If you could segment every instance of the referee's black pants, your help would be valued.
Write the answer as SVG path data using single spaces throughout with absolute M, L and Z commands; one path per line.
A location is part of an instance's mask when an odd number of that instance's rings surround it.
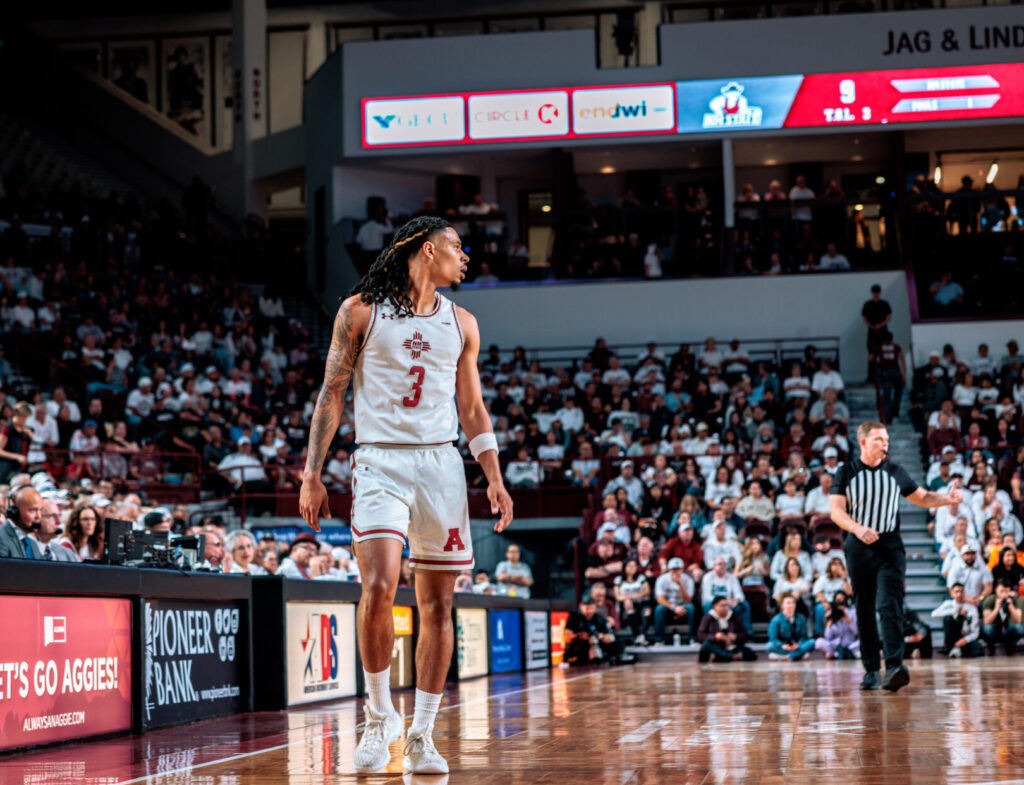
M 904 655 L 903 614 L 906 557 L 901 535 L 897 532 L 880 533 L 878 541 L 868 546 L 852 535 L 848 535 L 844 547 L 850 579 L 855 595 L 862 662 L 866 671 L 880 671 L 880 646 L 878 625 L 876 621 L 876 609 L 881 621 L 881 644 L 888 670 L 902 665 Z

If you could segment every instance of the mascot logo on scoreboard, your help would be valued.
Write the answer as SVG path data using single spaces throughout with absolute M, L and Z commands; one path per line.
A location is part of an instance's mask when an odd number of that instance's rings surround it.
M 762 107 L 751 105 L 748 100 L 743 94 L 745 89 L 743 85 L 735 81 L 730 81 L 720 89 L 720 94 L 712 98 L 708 103 L 710 111 L 703 114 L 702 128 L 760 127 L 762 123 L 763 113 Z

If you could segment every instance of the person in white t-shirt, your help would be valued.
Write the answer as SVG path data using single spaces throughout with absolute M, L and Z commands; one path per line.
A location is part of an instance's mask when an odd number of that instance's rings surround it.
M 632 380 L 628 370 L 622 368 L 619 360 L 616 356 L 609 357 L 609 367 L 602 376 L 602 382 L 609 386 L 618 384 L 627 388 Z
M 846 256 L 838 252 L 836 245 L 833 243 L 829 243 L 826 248 L 826 253 L 822 255 L 819 262 L 818 269 L 823 270 L 851 270 L 850 262 Z
M 784 493 L 777 496 L 775 505 L 780 518 L 793 517 L 802 517 L 804 513 L 804 496 L 798 493 L 795 481 L 791 480 L 787 480 L 784 485 Z
M 822 359 L 820 369 L 815 372 L 811 384 L 811 388 L 814 393 L 818 395 L 822 395 L 826 389 L 830 388 L 838 392 L 844 391 L 844 383 L 840 374 L 833 369 L 831 362 L 827 359 Z
M 798 235 L 809 231 L 813 218 L 813 205 L 806 203 L 801 204 L 794 204 L 792 210 L 793 219 L 797 226 Z M 815 192 L 807 186 L 806 178 L 802 175 L 797 175 L 794 185 L 789 191 L 789 201 L 794 202 L 815 199 Z
M 720 370 L 724 361 L 724 355 L 718 349 L 714 338 L 708 337 L 705 342 L 704 349 L 698 354 L 697 361 L 701 374 L 707 374 L 711 369 Z

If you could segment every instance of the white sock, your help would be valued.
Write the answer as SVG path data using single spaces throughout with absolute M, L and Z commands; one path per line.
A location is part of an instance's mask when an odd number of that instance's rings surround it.
M 370 709 L 380 714 L 389 714 L 394 711 L 390 693 L 390 665 L 382 671 L 377 673 L 370 673 L 364 669 L 364 678 Z
M 415 695 L 415 706 L 413 722 L 410 728 L 410 733 L 417 733 L 421 735 L 431 735 L 435 718 L 440 706 L 442 695 L 428 693 L 417 688 Z

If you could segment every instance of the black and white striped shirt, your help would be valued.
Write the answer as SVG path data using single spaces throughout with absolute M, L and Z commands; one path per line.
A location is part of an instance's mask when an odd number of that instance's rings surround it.
M 883 460 L 877 467 L 868 467 L 858 458 L 845 463 L 836 474 L 831 494 L 845 496 L 849 503 L 848 512 L 855 521 L 880 533 L 899 531 L 899 497 L 912 495 L 919 487 L 899 465 Z

